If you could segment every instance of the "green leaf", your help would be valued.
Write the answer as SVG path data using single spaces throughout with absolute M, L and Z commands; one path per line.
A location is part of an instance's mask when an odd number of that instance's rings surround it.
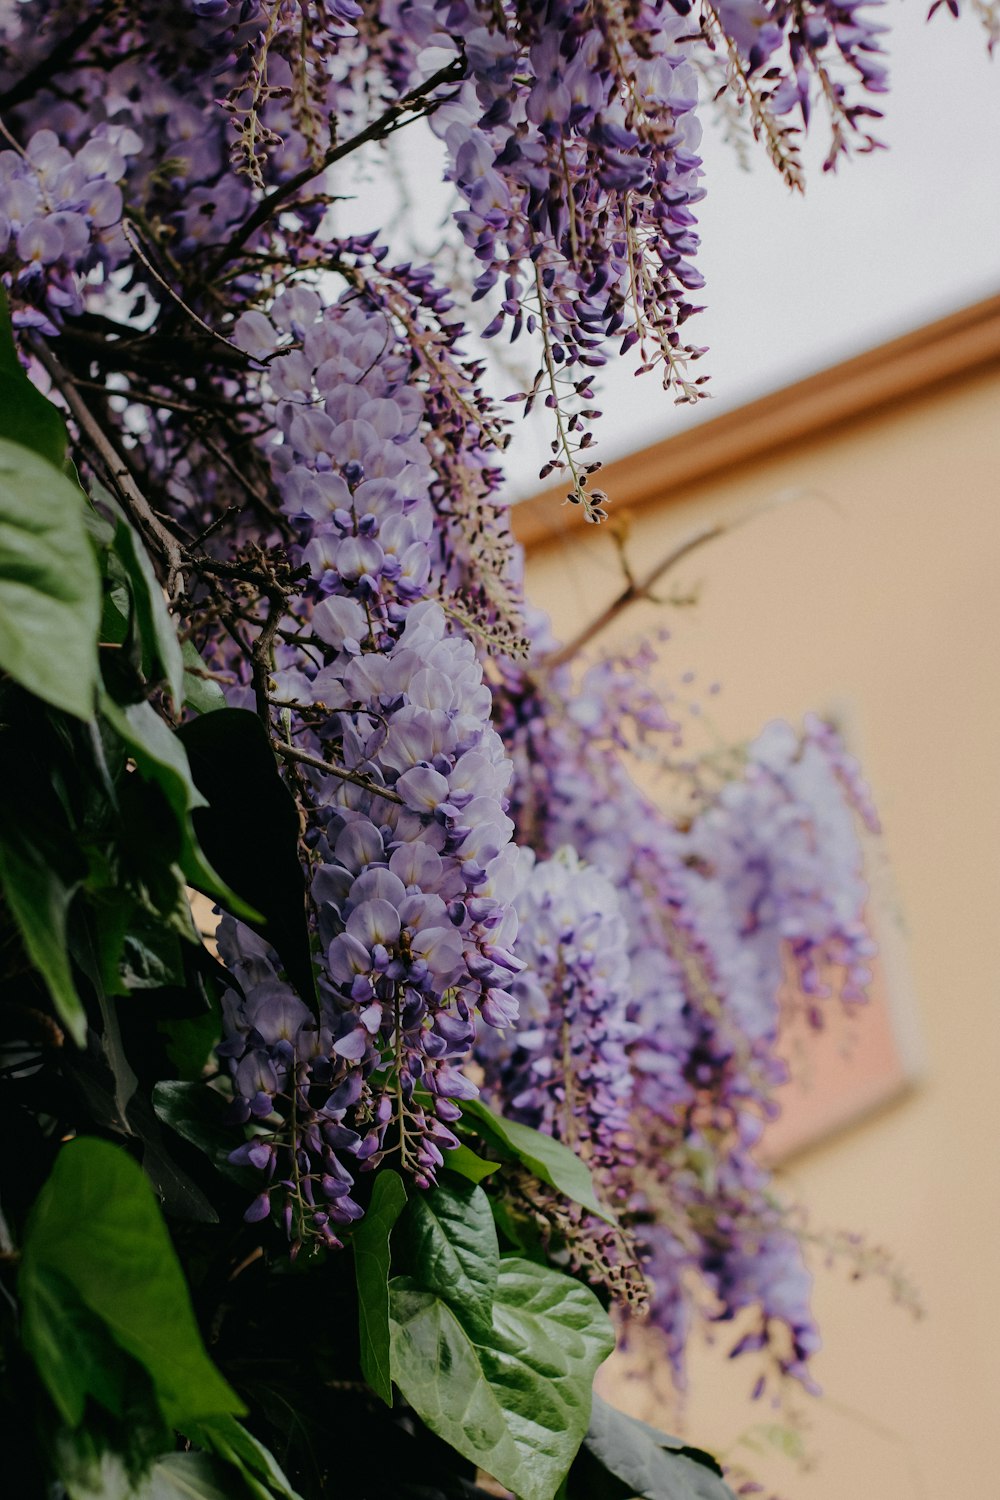
M 183 983 L 183 963 L 180 941 L 176 932 L 158 922 L 150 914 L 137 907 L 133 919 L 123 937 L 120 953 L 119 993 L 145 989 L 156 989 Z
M 175 709 L 179 710 L 184 699 L 185 687 L 184 662 L 174 623 L 166 607 L 161 588 L 140 538 L 124 519 L 118 519 L 112 546 L 124 569 L 133 601 L 136 625 L 141 643 L 143 671 L 148 683 L 165 681 Z
M 392 1377 L 406 1400 L 434 1433 L 525 1500 L 552 1500 L 579 1447 L 589 1422 L 593 1373 L 615 1345 L 610 1322 L 590 1289 L 554 1270 L 514 1258 L 500 1264 L 494 1304 L 494 1324 L 489 1336 L 474 1340 L 449 1306 L 405 1277 L 390 1282 Z
M 62 1416 L 72 1426 L 79 1424 L 94 1382 L 87 1363 L 71 1366 L 55 1352 L 63 1330 L 58 1301 L 59 1285 L 69 1283 L 73 1296 L 102 1326 L 107 1337 L 147 1370 L 162 1418 L 170 1429 L 222 1414 L 243 1412 L 242 1404 L 209 1359 L 202 1342 L 183 1275 L 153 1191 L 139 1167 L 126 1152 L 101 1140 L 83 1137 L 64 1145 L 31 1213 L 25 1233 L 18 1286 L 23 1308 L 22 1339 Z
M 242 1185 L 255 1186 L 258 1179 L 252 1168 L 242 1168 L 229 1163 L 228 1156 L 240 1143 L 238 1135 L 227 1121 L 227 1102 L 217 1091 L 200 1081 L 185 1082 L 170 1080 L 158 1082 L 153 1089 L 153 1107 L 158 1118 L 181 1136 L 206 1154 L 221 1173 Z
M 510 1202 L 500 1194 L 490 1195 L 490 1204 L 498 1231 L 522 1257 L 543 1264 L 548 1264 L 549 1260 L 537 1222 L 526 1214 L 515 1210 Z
M 404 1232 L 405 1265 L 415 1283 L 450 1304 L 469 1333 L 489 1335 L 493 1322 L 493 1303 L 500 1261 L 496 1230 L 488 1198 L 481 1188 L 462 1179 L 449 1184 L 442 1184 L 413 1196 L 401 1228 Z
M 148 702 L 121 706 L 104 694 L 101 705 L 102 714 L 129 749 L 140 775 L 158 785 L 164 794 L 176 821 L 180 837 L 180 865 L 190 885 L 220 899 L 235 914 L 247 920 L 259 920 L 259 914 L 233 891 L 212 867 L 202 850 L 195 833 L 192 814 L 207 803 L 194 782 L 183 741 L 159 716 Z
M 121 1452 L 104 1431 L 91 1424 L 72 1431 L 62 1426 L 52 1436 L 49 1445 L 53 1468 L 71 1500 L 134 1500 L 147 1482 L 151 1468 L 170 1445 L 173 1436 L 168 1432 L 161 1432 L 157 1446 L 149 1452 Z M 130 1438 L 126 1442 L 131 1450 L 135 1447 Z
M 631 1496 L 641 1500 L 733 1500 L 732 1492 L 723 1480 L 721 1467 L 710 1455 L 616 1410 L 595 1394 L 585 1445 L 572 1469 L 571 1492 L 575 1500 L 624 1500 Z
M 129 628 L 130 602 L 128 590 L 124 584 L 105 579 L 103 586 L 102 616 L 100 626 L 100 641 L 102 645 L 122 646 L 127 639 Z
M 16 922 L 29 959 L 44 979 L 59 1018 L 78 1046 L 83 1046 L 86 1035 L 86 1015 L 74 981 L 67 945 L 67 912 L 77 886 L 66 884 L 53 864 L 23 836 L 21 830 L 8 821 L 0 837 L 0 879 L 9 909 Z
M 316 1001 L 315 978 L 306 916 L 305 879 L 298 852 L 299 816 L 297 806 L 279 774 L 266 731 L 257 716 L 247 710 L 226 708 L 190 720 L 177 733 L 189 757 L 192 776 L 203 798 L 194 822 L 202 848 L 216 870 L 259 913 L 248 918 L 278 952 L 291 982 L 305 999 Z
M 85 1397 L 90 1396 L 115 1417 L 123 1418 L 126 1408 L 126 1396 L 137 1365 L 116 1343 L 100 1317 L 90 1311 L 78 1295 L 71 1281 L 53 1269 L 41 1266 L 34 1275 L 34 1296 L 41 1315 L 36 1324 L 42 1349 L 42 1359 L 35 1350 L 36 1363 L 45 1365 L 47 1385 L 65 1419 L 78 1423 L 83 1414 Z
M 0 669 L 45 701 L 82 719 L 92 718 L 99 675 L 97 641 L 102 609 L 102 588 L 95 556 L 82 518 L 86 502 L 81 492 L 45 458 L 21 446 L 0 437 Z
M 474 1128 L 491 1146 L 505 1156 L 519 1161 L 541 1180 L 606 1222 L 614 1224 L 614 1216 L 597 1198 L 589 1169 L 575 1154 L 559 1141 L 552 1137 L 497 1115 L 478 1099 L 463 1102 L 463 1118 L 474 1121 Z
M 189 1452 L 166 1455 L 155 1464 L 146 1479 L 137 1489 L 122 1496 L 109 1497 L 109 1500 L 235 1500 L 241 1488 L 229 1481 L 222 1466 L 206 1454 Z
M 0 438 L 9 439 L 32 450 L 61 471 L 65 460 L 67 444 L 66 428 L 60 413 L 33 384 L 19 360 L 14 343 L 6 290 L 0 285 Z
M 167 1055 L 179 1078 L 187 1082 L 199 1081 L 211 1057 L 212 1051 L 221 1038 L 221 1018 L 217 1005 L 203 1015 L 160 1022 L 158 1028 L 165 1041 Z
M 368 1210 L 355 1228 L 352 1237 L 358 1298 L 361 1366 L 364 1377 L 371 1388 L 388 1406 L 392 1404 L 390 1365 L 389 1299 L 390 1237 L 394 1226 L 406 1203 L 406 1192 L 401 1175 L 390 1169 L 382 1169 L 376 1177 Z
M 286 1500 L 301 1500 L 270 1451 L 232 1416 L 216 1418 L 189 1428 L 185 1434 L 201 1446 L 213 1452 L 241 1474 L 246 1488 L 258 1500 L 271 1500 L 272 1492 Z
M 195 712 L 201 714 L 227 708 L 227 701 L 221 685 L 211 677 L 204 675 L 206 670 L 203 660 L 192 642 L 186 639 L 181 647 L 184 666 L 184 704 Z
M 479 1183 L 499 1169 L 499 1163 L 485 1160 L 464 1144 L 460 1144 L 448 1150 L 445 1160 L 445 1168 L 475 1183 Z

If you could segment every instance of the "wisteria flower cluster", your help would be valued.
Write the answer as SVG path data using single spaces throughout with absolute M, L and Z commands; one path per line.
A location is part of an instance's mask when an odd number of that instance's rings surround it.
M 3 211 L 0 215 L 0 257 L 9 265 L 21 304 L 17 319 L 19 326 L 33 326 L 54 335 L 63 314 L 83 312 L 83 282 L 90 271 L 104 272 L 103 279 L 129 252 L 121 230 L 123 198 L 119 183 L 126 171 L 126 152 L 138 150 L 139 140 L 131 132 L 106 130 L 93 135 L 75 154 L 62 145 L 55 131 L 40 128 L 30 137 L 22 154 L 13 150 L 0 151 L 0 178 L 3 184 Z
M 287 708 L 291 759 L 311 774 L 312 825 L 309 836 L 324 1012 L 315 1060 L 302 1056 L 293 1075 L 275 1069 L 272 1034 L 283 1036 L 289 996 L 281 987 L 260 991 L 233 1012 L 240 1042 L 228 1042 L 238 1113 L 271 1115 L 280 1094 L 295 1121 L 286 1150 L 310 1158 L 303 1176 L 281 1179 L 287 1193 L 311 1193 L 314 1178 L 350 1184 L 345 1165 L 330 1179 L 331 1139 L 371 1170 L 392 1154 L 426 1186 L 457 1139 L 448 1127 L 461 1113 L 455 1102 L 476 1092 L 460 1067 L 471 1048 L 477 1012 L 491 1026 L 508 1026 L 518 1013 L 508 987 L 524 963 L 510 952 L 517 924 L 511 901 L 517 864 L 505 795 L 512 769 L 491 721 L 492 699 L 471 641 L 448 629 L 444 609 L 432 596 L 432 571 L 444 582 L 449 571 L 430 498 L 433 474 L 423 438 L 424 399 L 408 381 L 410 362 L 387 316 L 349 299 L 326 309 L 314 291 L 302 287 L 280 295 L 268 316 L 249 311 L 237 323 L 233 337 L 262 367 L 266 399 L 281 439 L 270 448 L 275 484 L 295 538 L 290 553 L 309 580 L 300 618 L 276 651 L 272 701 Z M 347 1198 L 304 1221 L 323 1230 L 355 1207 Z M 343 1129 L 344 1099 L 367 1121 L 361 1132 Z M 335 1091 L 317 1117 L 309 1101 L 319 1084 Z M 265 1006 L 270 993 L 279 1019 L 262 1027 L 257 1020 Z M 254 1147 L 264 1171 L 273 1177 L 273 1157 Z M 322 773 L 333 760 L 350 779 Z M 311 1159 L 322 1137 L 325 1169 Z M 311 1201 L 295 1200 L 298 1221 Z M 374 1087 L 368 1080 L 385 1069 L 388 1077 Z M 233 688 L 234 703 L 251 692 Z
M 512 987 L 518 1006 L 516 1026 L 500 1035 L 483 1030 L 477 1051 L 492 1093 L 514 1117 L 560 1138 L 583 1155 L 610 1187 L 614 1171 L 627 1166 L 632 1158 L 632 1094 L 627 1048 L 635 1033 L 627 1017 L 629 968 L 625 925 L 614 890 L 604 875 L 584 865 L 569 847 L 530 869 L 515 903 L 519 924 L 517 953 L 526 967 Z
M 835 983 L 841 1000 L 863 996 L 874 948 L 865 921 L 866 895 L 852 811 L 878 828 L 869 796 L 833 729 L 813 718 L 803 739 L 786 724 L 771 724 L 711 789 L 696 781 L 693 807 L 678 822 L 652 803 L 627 775 L 621 752 L 663 738 L 675 751 L 681 726 L 648 691 L 649 655 L 599 663 L 574 687 L 568 667 L 544 668 L 548 634 L 541 626 L 538 668 L 508 667 L 498 702 L 502 734 L 515 762 L 513 816 L 520 835 L 542 854 L 568 847 L 605 877 L 604 921 L 623 924 L 627 937 L 619 974 L 629 973 L 622 1035 L 609 1037 L 607 1058 L 644 1150 L 621 1174 L 621 1191 L 630 1192 L 652 1289 L 652 1315 L 680 1376 L 691 1311 L 680 1293 L 685 1267 L 698 1271 L 726 1319 L 747 1305 L 759 1305 L 781 1367 L 802 1377 L 817 1336 L 808 1309 L 809 1280 L 796 1239 L 786 1231 L 752 1151 L 773 1111 L 772 1091 L 787 1075 L 777 1053 L 781 998 L 792 974 L 817 1026 Z M 752 1287 L 740 1280 L 757 1253 L 744 1254 L 746 1235 L 753 1247 L 768 1242 L 770 1265 L 784 1259 L 773 1302 L 754 1268 Z M 561 1054 L 557 1033 L 531 1065 L 560 1079 Z M 631 725 L 620 709 L 624 701 L 634 705 Z M 481 1051 L 490 1058 L 496 1046 L 487 1039 Z

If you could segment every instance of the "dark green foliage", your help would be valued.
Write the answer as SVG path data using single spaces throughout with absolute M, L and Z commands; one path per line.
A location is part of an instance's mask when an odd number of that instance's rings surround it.
M 76 485 L 45 458 L 6 438 L 0 438 L 0 668 L 38 697 L 82 719 L 91 718 L 98 681 L 97 631 L 102 614 L 100 577 L 83 517 L 86 500 Z
M 387 1168 L 377 1177 L 365 1217 L 357 1226 L 352 1237 L 359 1310 L 359 1330 L 361 1370 L 368 1384 L 387 1405 L 392 1406 L 389 1310 L 390 1237 L 395 1223 L 406 1204 L 406 1190 L 399 1174 Z
M 100 1140 L 82 1138 L 63 1147 L 33 1209 L 24 1236 L 18 1288 L 23 1306 L 23 1341 L 64 1420 L 72 1427 L 79 1426 L 90 1398 L 120 1418 L 130 1379 L 129 1361 L 143 1368 L 165 1430 L 216 1415 L 243 1411 L 241 1403 L 209 1360 L 198 1332 L 182 1270 L 174 1252 L 153 1191 L 143 1173 L 123 1150 Z
M 303 996 L 316 998 L 305 911 L 305 881 L 297 850 L 299 829 L 298 813 L 292 797 L 276 773 L 274 756 L 259 718 L 245 710 L 224 708 L 195 718 L 182 727 L 177 736 L 188 757 L 193 779 L 204 800 L 193 819 L 201 847 L 225 880 L 235 885 L 258 915 L 243 913 L 277 951 L 292 982 Z
M 570 1492 L 575 1500 L 681 1500 L 732 1500 L 732 1492 L 722 1478 L 722 1469 L 711 1456 L 618 1411 L 595 1395 L 588 1430 L 582 1447 L 570 1473 Z
M 504 1158 L 519 1162 L 538 1178 L 572 1201 L 578 1203 L 606 1222 L 613 1223 L 615 1219 L 596 1197 L 590 1172 L 584 1163 L 559 1140 L 497 1115 L 476 1098 L 463 1104 L 463 1115 L 487 1144 Z

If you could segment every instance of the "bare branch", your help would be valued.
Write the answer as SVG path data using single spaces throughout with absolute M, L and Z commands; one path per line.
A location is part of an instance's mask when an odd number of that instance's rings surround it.
M 628 607 L 639 600 L 650 598 L 652 589 L 669 571 L 698 548 L 724 534 L 729 528 L 726 523 L 718 523 L 694 535 L 672 551 L 642 579 L 630 581 L 622 592 L 598 615 L 568 642 L 542 659 L 539 670 L 550 671 L 568 662 L 605 629 Z
M 209 283 L 259 229 L 271 219 L 304 187 L 328 168 L 365 145 L 383 139 L 414 119 L 431 112 L 446 101 L 445 97 L 431 97 L 438 88 L 462 81 L 466 68 L 465 55 L 460 55 L 405 95 L 356 135 L 327 151 L 319 162 L 309 164 L 264 197 L 205 270 L 203 279 Z
M 403 806 L 403 799 L 399 794 L 389 788 L 381 786 L 370 778 L 328 761 L 280 741 L 276 741 L 273 745 L 275 753 L 285 759 L 311 766 L 339 779 L 361 788 L 390 802 Z
M 249 363 L 249 358 L 243 350 L 215 330 L 196 313 L 170 284 L 152 262 L 142 245 L 135 227 L 128 217 L 124 217 L 121 222 L 122 232 L 134 253 L 155 281 L 180 309 L 213 339 L 243 358 L 244 362 Z
M 818 499 L 836 505 L 823 493 L 794 487 L 778 494 L 733 519 L 720 521 L 694 534 L 670 552 L 641 579 L 629 579 L 626 588 L 598 615 L 568 642 L 542 659 L 535 668 L 536 672 L 547 672 L 568 662 L 605 629 L 630 605 L 641 600 L 661 603 L 651 592 L 667 573 L 687 557 L 707 543 L 734 531 L 776 508 L 801 499 Z M 615 539 L 621 551 L 621 542 Z
M 112 480 L 125 508 L 148 544 L 158 553 L 165 563 L 167 572 L 165 584 L 168 597 L 172 600 L 184 590 L 184 549 L 155 513 L 136 483 L 131 471 L 78 390 L 71 374 L 62 367 L 44 344 L 37 339 L 32 346 L 33 351 L 61 393 L 85 440 L 92 446 Z

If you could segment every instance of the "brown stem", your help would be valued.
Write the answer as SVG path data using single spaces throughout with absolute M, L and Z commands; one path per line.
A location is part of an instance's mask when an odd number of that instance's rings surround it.
M 399 794 L 389 788 L 380 786 L 370 778 L 342 767 L 283 742 L 274 742 L 273 747 L 276 754 L 283 758 L 311 766 L 337 778 L 363 789 L 390 802 L 403 806 L 403 799 Z
M 34 341 L 33 351 L 61 393 L 84 438 L 94 449 L 112 480 L 125 508 L 148 544 L 160 555 L 166 566 L 167 574 L 165 584 L 168 597 L 173 599 L 184 590 L 184 551 L 180 543 L 162 523 L 139 488 L 129 468 L 81 395 L 71 375 L 58 362 L 41 341 Z
M 716 523 L 688 539 L 664 558 L 642 579 L 629 581 L 625 589 L 598 615 L 568 642 L 542 659 L 538 667 L 544 671 L 550 671 L 566 663 L 603 631 L 631 604 L 641 599 L 649 599 L 653 588 L 679 562 L 706 543 L 717 538 L 730 528 L 726 523 Z
M 288 599 L 284 590 L 271 597 L 266 621 L 254 641 L 251 653 L 251 670 L 257 713 L 270 736 L 271 730 L 269 699 L 269 680 L 272 667 L 272 650 L 276 632 Z
M 210 283 L 222 268 L 247 243 L 249 239 L 304 187 L 325 170 L 363 146 L 386 137 L 400 127 L 406 114 L 415 109 L 420 113 L 428 113 L 446 100 L 429 98 L 439 86 L 462 82 L 466 68 L 464 55 L 460 55 L 401 98 L 358 134 L 327 151 L 319 162 L 311 163 L 266 195 L 206 268 L 202 279 Z

